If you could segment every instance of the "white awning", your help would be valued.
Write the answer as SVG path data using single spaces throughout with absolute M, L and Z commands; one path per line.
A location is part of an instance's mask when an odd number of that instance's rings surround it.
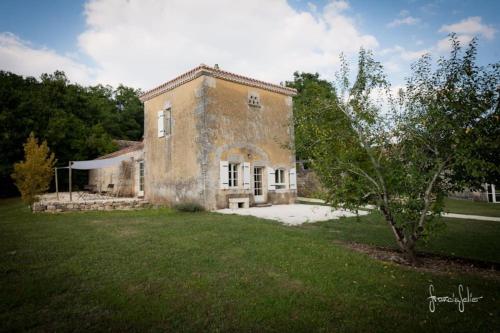
M 104 168 L 119 165 L 122 161 L 132 158 L 129 156 L 119 156 L 117 157 L 105 159 L 90 160 L 84 161 L 76 161 L 72 162 L 71 167 L 73 169 L 87 170 Z

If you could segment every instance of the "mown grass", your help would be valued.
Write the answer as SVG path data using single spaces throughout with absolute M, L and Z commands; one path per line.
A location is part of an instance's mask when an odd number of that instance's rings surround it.
M 478 215 L 496 217 L 500 217 L 500 203 L 477 202 L 468 200 L 463 200 L 447 198 L 445 200 L 445 204 L 446 212 L 453 213 L 461 214 Z
M 32 214 L 17 200 L 2 200 L 0 204 L 0 330 L 5 331 L 152 331 L 269 331 L 280 332 L 347 331 L 351 332 L 492 331 L 500 327 L 498 305 L 500 282 L 471 275 L 432 275 L 377 261 L 334 244 L 332 235 L 342 236 L 330 224 L 346 225 L 345 221 L 329 222 L 313 227 L 289 227 L 256 218 L 208 213 L 181 213 L 166 209 L 154 209 L 141 211 L 69 213 L 53 215 Z M 467 285 L 475 296 L 485 296 L 479 303 L 466 304 L 464 313 L 460 313 L 456 304 L 440 304 L 434 314 L 428 311 L 428 290 L 430 282 L 434 285 L 437 295 L 449 295 L 457 290 L 459 284 Z M 458 239 L 449 243 L 469 241 L 457 228 Z M 386 237 L 380 232 L 373 235 L 378 239 Z M 490 227 L 498 234 L 498 224 Z
M 438 254 L 453 257 L 458 257 L 500 263 L 500 222 L 447 218 L 441 218 L 445 225 L 444 229 L 439 231 L 426 242 L 422 242 L 416 247 L 418 251 Z M 392 232 L 383 218 L 377 211 L 369 215 L 356 218 L 343 218 L 336 220 L 303 225 L 303 228 L 323 234 L 327 239 L 349 241 L 379 246 L 397 248 Z

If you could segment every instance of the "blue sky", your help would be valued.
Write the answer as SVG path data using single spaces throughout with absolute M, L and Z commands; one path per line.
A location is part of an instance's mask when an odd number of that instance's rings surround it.
M 58 69 L 65 70 L 72 81 L 88 84 L 102 83 L 115 85 L 121 83 L 147 89 L 201 63 L 212 65 L 217 62 L 225 69 L 261 79 L 277 82 L 289 79 L 294 70 L 317 71 L 330 80 L 338 64 L 338 52 L 344 52 L 353 60 L 360 46 L 372 48 L 376 58 L 383 63 L 394 85 L 402 84 L 404 76 L 408 74 L 410 63 L 427 51 L 436 56 L 447 54 L 445 37 L 451 31 L 456 31 L 465 43 L 474 35 L 480 39 L 479 59 L 483 64 L 500 61 L 499 25 L 500 1 L 421 1 L 417 0 L 399 1 L 270 1 L 260 0 L 245 2 L 219 0 L 198 2 L 145 0 L 39 1 L 1 0 L 0 5 L 0 69 L 35 76 Z

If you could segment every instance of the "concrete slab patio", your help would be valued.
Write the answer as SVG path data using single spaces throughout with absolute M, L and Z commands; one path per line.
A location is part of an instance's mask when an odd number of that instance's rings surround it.
M 256 207 L 232 209 L 226 209 L 218 210 L 215 212 L 225 214 L 249 215 L 261 218 L 276 220 L 288 225 L 300 225 L 304 223 L 309 223 L 334 219 L 337 219 L 341 217 L 348 217 L 357 216 L 354 212 L 343 210 L 333 210 L 331 207 L 322 205 L 296 204 L 291 204 L 289 205 L 275 205 L 267 207 Z M 359 211 L 357 215 L 365 215 L 369 213 L 366 211 Z

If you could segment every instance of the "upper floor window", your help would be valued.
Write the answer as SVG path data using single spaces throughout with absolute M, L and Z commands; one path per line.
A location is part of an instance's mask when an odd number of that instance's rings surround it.
M 172 131 L 172 123 L 171 112 L 171 108 L 169 108 L 165 110 L 165 115 L 164 119 L 165 125 L 165 135 L 170 135 Z
M 167 109 L 160 111 L 158 111 L 157 119 L 158 131 L 158 137 L 163 137 L 167 135 L 170 135 L 172 131 L 172 125 L 171 108 L 167 108 Z
M 249 93 L 248 102 L 249 105 L 255 107 L 260 107 L 260 99 L 258 94 L 254 93 Z
M 277 189 L 281 189 L 285 188 L 285 170 L 283 169 L 277 169 L 275 172 L 275 188 Z
M 235 163 L 229 163 L 228 168 L 228 186 L 231 187 L 237 187 L 238 185 L 238 167 L 239 165 Z

